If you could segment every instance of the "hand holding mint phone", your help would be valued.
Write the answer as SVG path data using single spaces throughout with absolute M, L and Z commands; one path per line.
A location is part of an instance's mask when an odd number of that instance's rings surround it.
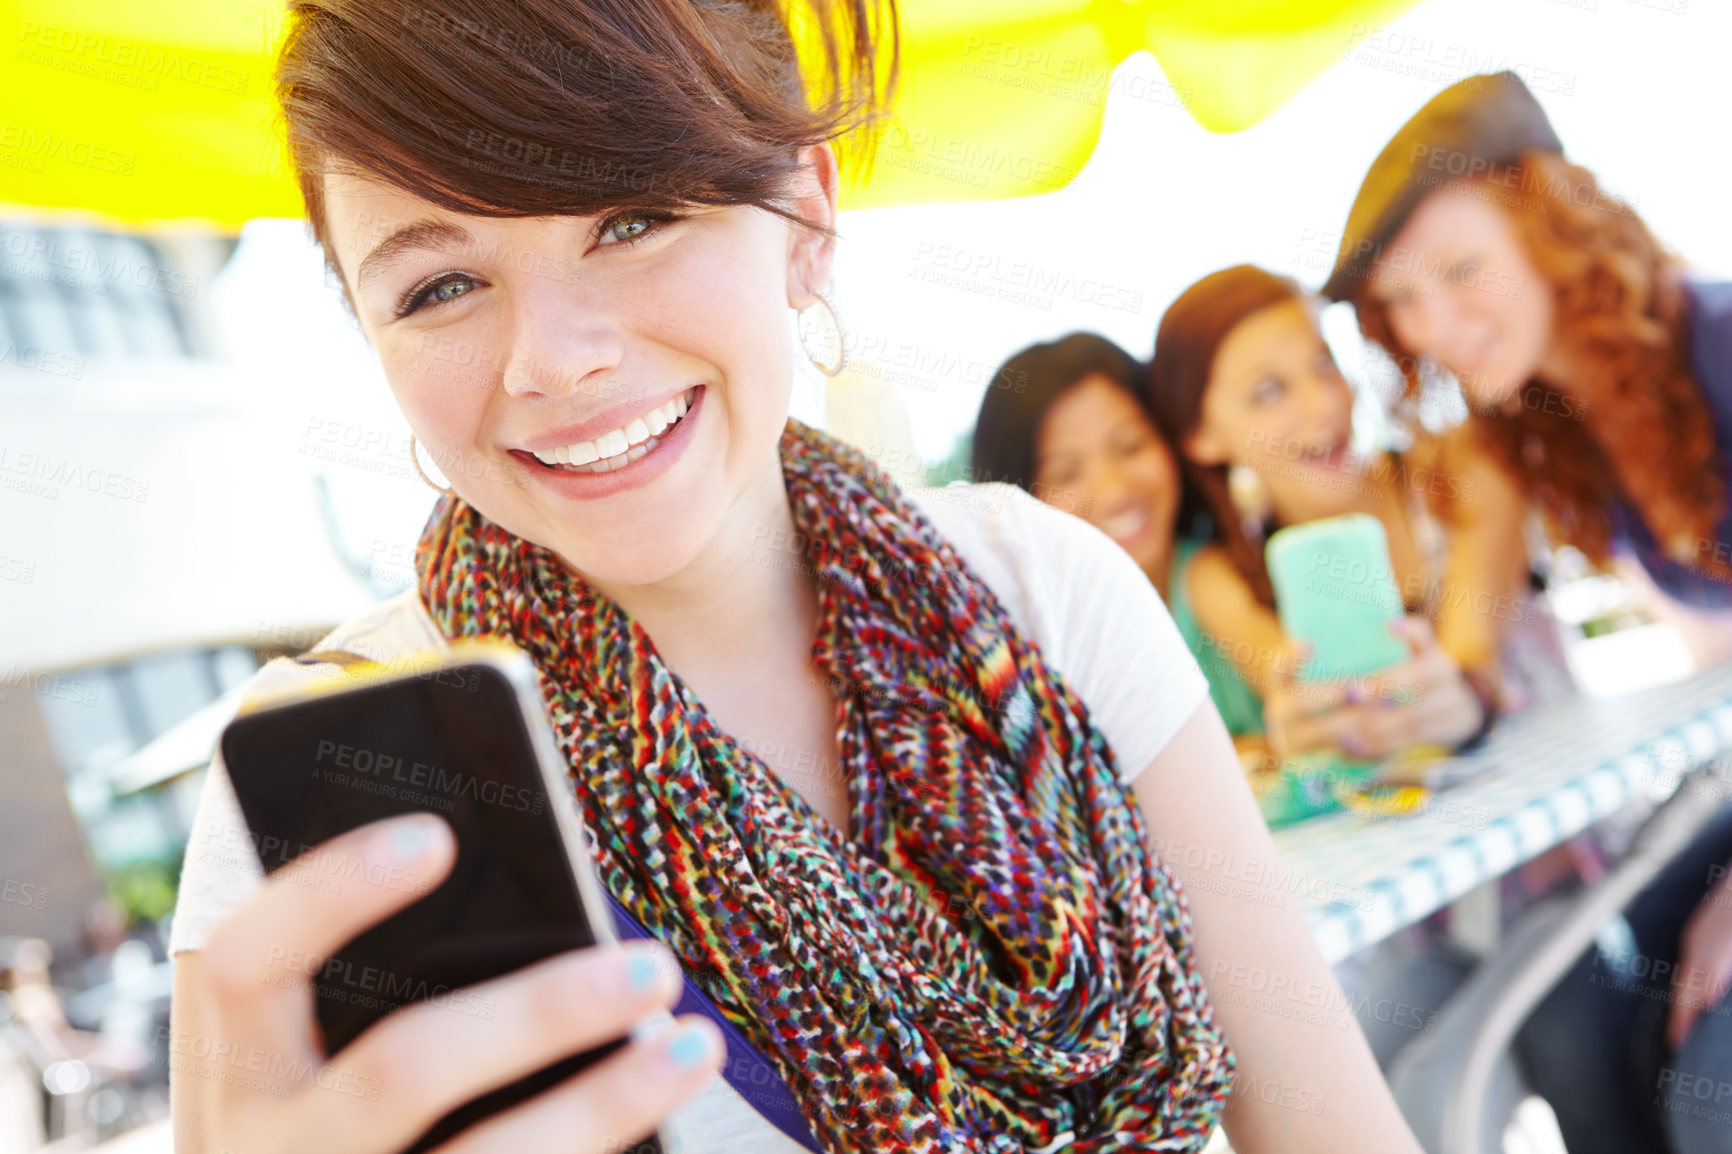
M 1393 666 L 1409 656 L 1409 648 L 1393 628 L 1405 615 L 1381 523 L 1369 514 L 1351 514 L 1282 529 L 1271 536 L 1266 548 L 1266 563 L 1275 593 L 1279 620 L 1289 641 L 1309 650 L 1301 668 L 1277 671 L 1283 683 L 1301 682 L 1318 686 L 1317 712 L 1336 704 L 1337 693 L 1323 688 L 1322 682 L 1342 682 Z M 1285 759 L 1275 780 L 1260 782 L 1258 802 L 1268 824 L 1276 827 L 1341 808 L 1340 795 L 1373 775 L 1373 760 L 1349 760 L 1331 747 L 1302 750 Z M 1271 737 L 1277 739 L 1284 727 L 1271 715 Z
M 1266 544 L 1266 561 L 1284 634 L 1309 646 L 1311 655 L 1297 674 L 1304 682 L 1336 681 L 1373 673 L 1407 658 L 1409 649 L 1391 627 L 1405 615 L 1381 522 L 1369 514 L 1354 513 L 1277 530 Z

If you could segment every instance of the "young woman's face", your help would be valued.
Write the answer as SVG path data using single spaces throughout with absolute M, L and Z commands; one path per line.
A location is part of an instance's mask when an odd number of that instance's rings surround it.
M 1373 265 L 1368 294 L 1383 303 L 1394 335 L 1408 352 L 1434 360 L 1456 376 L 1475 407 L 1495 408 L 1506 404 L 1536 372 L 1552 341 L 1553 307 L 1551 288 L 1529 259 L 1506 208 L 1474 195 L 1480 189 L 1456 182 L 1425 196 Z
M 751 536 L 740 509 L 760 518 L 767 487 L 781 484 L 777 445 L 788 411 L 794 370 L 790 312 L 817 299 L 806 288 L 827 282 L 832 248 L 824 239 L 754 207 L 702 208 L 673 221 L 622 210 L 600 217 L 488 218 L 450 212 L 382 182 L 332 172 L 325 177 L 328 232 L 362 326 L 415 437 L 461 497 L 510 532 L 551 549 L 589 578 L 631 586 L 677 573 L 722 532 Z M 833 223 L 835 162 L 827 145 L 807 151 L 820 178 L 797 191 L 796 208 L 808 219 Z
M 1068 387 L 1046 410 L 1036 436 L 1035 492 L 1050 504 L 1076 512 L 1114 539 L 1147 571 L 1168 556 L 1181 487 L 1176 461 L 1166 444 L 1135 400 L 1118 383 L 1097 374 Z
M 1287 488 L 1306 487 L 1310 504 L 1323 495 L 1345 491 L 1334 476 L 1354 465 L 1348 453 L 1353 396 L 1304 302 L 1291 300 L 1257 310 L 1235 326 L 1217 348 L 1197 430 L 1188 438 L 1187 453 L 1204 465 L 1244 465 L 1258 470 L 1277 497 Z

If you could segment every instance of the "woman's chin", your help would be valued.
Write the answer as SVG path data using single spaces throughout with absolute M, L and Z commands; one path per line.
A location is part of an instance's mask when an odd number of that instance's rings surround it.
M 1134 541 L 1120 544 L 1144 572 L 1152 575 L 1170 563 L 1172 552 L 1172 529 L 1170 521 L 1164 531 L 1154 531 L 1142 534 Z
M 1494 366 L 1487 370 L 1456 374 L 1458 383 L 1470 408 L 1477 412 L 1495 412 L 1510 409 L 1516 404 L 1522 386 L 1531 374 L 1517 371 L 1513 366 Z
M 702 549 L 693 532 L 644 533 L 636 523 L 611 529 L 589 524 L 581 537 L 573 534 L 568 526 L 548 523 L 561 519 L 542 510 L 515 516 L 480 511 L 510 532 L 555 554 L 566 567 L 593 583 L 616 588 L 652 584 L 666 580 L 688 566 Z
M 647 533 L 636 523 L 616 530 L 584 535 L 581 540 L 568 540 L 569 549 L 560 551 L 568 563 L 593 580 L 616 586 L 652 585 L 673 578 L 691 566 L 705 550 L 706 544 L 726 527 L 719 520 L 705 529 L 702 524 L 701 510 L 693 508 L 683 523 L 670 516 L 663 519 L 670 529 L 664 533 Z

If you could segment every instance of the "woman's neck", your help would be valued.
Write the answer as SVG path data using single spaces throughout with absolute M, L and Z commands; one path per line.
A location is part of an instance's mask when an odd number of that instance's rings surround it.
M 801 654 L 809 654 L 817 626 L 817 587 L 804 555 L 793 548 L 801 539 L 796 533 L 779 454 L 774 452 L 749 488 L 734 502 L 714 536 L 686 566 L 660 581 L 638 585 L 591 584 L 626 610 L 649 634 L 666 665 L 683 675 L 711 681 L 720 670 L 750 668 L 755 657 L 799 646 Z
M 1370 478 L 1380 470 L 1387 471 L 1390 460 L 1385 452 L 1365 457 L 1358 484 L 1345 490 L 1329 489 L 1300 479 L 1282 478 L 1276 483 L 1268 485 L 1272 510 L 1277 524 L 1288 527 L 1335 516 L 1364 511 L 1385 520 L 1389 515 L 1402 516 L 1406 513 L 1392 485 L 1374 483 Z M 1348 474 L 1342 474 L 1342 480 L 1352 480 Z
M 1164 602 L 1169 600 L 1171 573 L 1176 544 L 1169 534 L 1166 544 L 1142 568 L 1148 578 Z

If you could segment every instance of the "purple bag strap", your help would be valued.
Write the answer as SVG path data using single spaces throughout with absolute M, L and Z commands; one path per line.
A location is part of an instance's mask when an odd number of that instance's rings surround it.
M 683 991 L 674 1012 L 678 1014 L 701 1013 L 715 1023 L 723 1034 L 728 1050 L 721 1072 L 728 1083 L 770 1123 L 813 1154 L 823 1154 L 823 1149 L 812 1134 L 795 1095 L 772 1065 L 719 1010 L 688 976 L 682 973 Z M 606 894 L 620 939 L 655 939 L 611 893 Z

